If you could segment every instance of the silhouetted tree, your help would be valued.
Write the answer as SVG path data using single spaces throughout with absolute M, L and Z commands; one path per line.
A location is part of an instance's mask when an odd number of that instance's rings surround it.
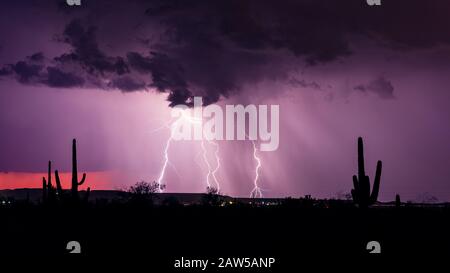
M 203 205 L 212 206 L 218 206 L 220 203 L 220 193 L 218 189 L 214 187 L 207 187 L 206 192 L 207 193 L 203 195 L 202 199 L 202 203 Z
M 372 192 L 370 190 L 370 181 L 369 176 L 365 175 L 364 160 L 363 141 L 360 136 L 358 139 L 358 176 L 354 175 L 353 178 L 353 183 L 354 187 L 351 191 L 354 203 L 358 205 L 361 208 L 366 208 L 369 206 L 374 204 L 377 200 L 379 189 L 382 167 L 382 162 L 380 161 L 377 162 L 376 171 Z
M 336 199 L 341 200 L 352 200 L 352 194 L 349 192 L 345 192 L 341 191 L 337 193 L 336 194 Z
M 146 205 L 151 205 L 153 204 L 153 200 L 154 194 L 160 190 L 164 189 L 165 186 L 158 183 L 154 181 L 150 183 L 144 181 L 140 181 L 135 184 L 136 185 L 130 186 L 130 187 L 127 191 L 129 194 L 129 199 L 133 204 Z
M 318 204 L 318 200 L 315 199 L 310 196 L 312 195 L 305 195 L 304 197 L 296 198 L 288 197 L 283 199 L 280 204 L 284 207 L 297 208 L 311 208 Z

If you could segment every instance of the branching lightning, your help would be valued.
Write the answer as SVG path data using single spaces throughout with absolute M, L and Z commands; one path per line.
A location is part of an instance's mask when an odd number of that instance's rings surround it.
M 203 153 L 203 158 L 208 170 L 207 174 L 206 175 L 206 181 L 207 187 L 211 187 L 210 176 L 215 183 L 215 187 L 219 192 L 220 188 L 220 184 L 217 178 L 216 174 L 220 167 L 219 149 L 219 145 L 213 141 L 209 140 L 208 139 L 208 143 L 214 145 L 216 149 L 215 150 L 216 166 L 213 170 L 207 155 L 207 151 L 204 140 L 201 141 L 201 146 Z M 190 116 L 187 112 L 183 112 L 183 118 L 187 121 L 194 124 L 203 123 L 203 119 L 197 118 Z
M 164 161 L 157 182 L 160 185 L 159 192 L 163 192 L 164 189 L 163 182 L 166 171 L 168 165 L 173 166 L 170 162 L 169 155 L 169 150 L 174 137 L 174 132 L 177 127 L 177 122 L 186 121 L 192 123 L 203 123 L 202 119 L 190 116 L 187 112 L 182 112 L 182 118 L 175 121 L 170 125 L 166 125 L 155 130 L 156 131 L 166 128 L 170 128 L 170 134 L 164 149 Z M 202 139 L 201 144 L 202 154 L 203 160 L 207 168 L 207 173 L 205 178 L 207 187 L 211 187 L 213 182 L 217 191 L 220 191 L 220 185 L 217 174 L 221 166 L 221 162 L 219 154 L 219 144 L 211 140 L 206 140 L 209 144 L 215 147 L 214 154 L 216 160 L 214 169 L 213 166 L 208 158 L 208 151 L 206 146 L 206 142 Z M 253 182 L 253 188 L 250 193 L 250 198 L 263 198 L 262 190 L 259 185 L 260 170 L 262 166 L 260 157 L 258 155 L 258 151 L 255 140 L 251 140 L 253 149 L 253 157 L 256 163 Z
M 164 151 L 164 162 L 162 167 L 160 173 L 157 183 L 160 185 L 159 192 L 163 192 L 162 184 L 166 171 L 168 165 L 172 165 L 169 158 L 169 149 L 174 135 L 174 131 L 178 122 L 182 120 L 192 123 L 202 123 L 204 120 L 190 116 L 187 112 L 182 112 L 182 118 L 174 122 L 169 126 L 164 126 L 154 131 L 159 130 L 163 128 L 170 128 L 171 133 L 168 139 L 167 139 Z M 201 146 L 203 153 L 203 159 L 207 167 L 208 171 L 206 175 L 206 181 L 207 187 L 211 187 L 210 176 L 215 183 L 215 187 L 219 192 L 220 188 L 220 184 L 216 174 L 220 168 L 219 146 L 215 141 L 208 140 L 208 143 L 215 146 L 215 151 L 214 153 L 216 161 L 216 167 L 213 169 L 207 155 L 207 150 L 205 145 L 205 141 L 201 140 Z

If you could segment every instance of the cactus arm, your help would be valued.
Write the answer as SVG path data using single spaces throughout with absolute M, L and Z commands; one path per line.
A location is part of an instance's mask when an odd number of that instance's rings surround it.
M 360 195 L 360 189 L 358 179 L 356 175 L 353 175 L 353 181 L 354 189 L 351 190 L 351 194 L 354 201 L 354 203 L 358 204 L 360 201 L 359 197 Z
M 377 200 L 379 191 L 380 183 L 382 168 L 382 162 L 378 160 L 377 164 L 375 177 L 372 191 L 371 198 L 371 202 L 372 204 L 376 202 Z
M 353 175 L 353 184 L 355 192 L 358 192 L 359 190 L 359 184 L 358 179 L 356 175 Z
M 358 204 L 359 202 L 358 196 L 357 192 L 353 189 L 352 188 L 351 193 L 352 197 L 355 204 Z
M 85 181 L 86 177 L 86 173 L 83 173 L 81 181 L 79 182 L 78 183 L 79 186 L 83 184 Z
M 351 194 L 354 201 L 354 203 L 359 203 L 359 197 L 358 199 L 359 193 L 359 184 L 358 179 L 356 175 L 353 175 L 353 181 L 354 189 L 351 190 Z
M 63 193 L 63 189 L 62 188 L 60 179 L 58 170 L 55 170 L 55 178 L 57 189 L 58 194 L 59 194 L 61 197 Z

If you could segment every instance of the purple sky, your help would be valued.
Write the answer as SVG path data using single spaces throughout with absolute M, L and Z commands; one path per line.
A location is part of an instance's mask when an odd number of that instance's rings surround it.
M 70 143 L 72 138 L 78 138 L 79 170 L 109 174 L 92 180 L 100 188 L 122 188 L 143 179 L 148 181 L 157 180 L 163 161 L 163 152 L 169 130 L 154 131 L 170 119 L 170 105 L 188 102 L 193 95 L 202 95 L 207 103 L 230 104 L 280 104 L 280 146 L 276 152 L 261 152 L 262 167 L 259 181 L 265 196 L 298 196 L 308 194 L 318 197 L 330 197 L 349 192 L 352 186 L 351 176 L 356 173 L 356 141 L 358 136 L 364 136 L 367 171 L 372 180 L 377 159 L 383 161 L 380 200 L 393 200 L 397 192 L 405 200 L 415 200 L 426 192 L 443 200 L 450 200 L 450 93 L 448 89 L 450 78 L 450 4 L 445 1 L 387 1 L 380 7 L 368 7 L 363 0 L 341 1 L 216 1 L 132 1 L 84 1 L 81 7 L 66 7 L 63 1 L 21 1 L 5 4 L 0 11 L 0 162 L 0 179 L 0 188 L 23 184 L 12 173 L 43 173 L 50 158 L 60 170 L 70 171 Z M 221 141 L 220 145 L 221 167 L 218 174 L 224 194 L 247 197 L 251 189 L 255 166 L 251 142 Z M 206 167 L 200 155 L 200 142 L 175 142 L 170 149 L 172 167 L 168 167 L 165 180 L 167 191 L 204 192 Z M 26 182 L 31 186 L 40 186 L 40 180 Z

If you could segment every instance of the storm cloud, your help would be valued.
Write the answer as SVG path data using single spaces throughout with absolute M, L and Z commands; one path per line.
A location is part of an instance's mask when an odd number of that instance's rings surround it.
M 64 5 L 63 1 L 56 1 L 55 8 L 67 15 L 65 21 L 55 22 L 65 26 L 61 33 L 55 33 L 54 42 L 69 45 L 69 51 L 46 60 L 41 52 L 11 64 L 5 64 L 0 70 L 0 76 L 13 76 L 22 84 L 39 84 L 60 88 L 81 87 L 105 89 L 118 89 L 124 92 L 130 92 L 155 89 L 159 92 L 166 92 L 171 106 L 178 104 L 191 104 L 192 97 L 198 95 L 203 96 L 205 105 L 244 91 L 243 86 L 266 80 L 285 81 L 289 84 L 291 71 L 340 62 L 353 54 L 352 44 L 362 40 L 369 41 L 378 47 L 393 50 L 410 51 L 448 45 L 450 41 L 450 18 L 447 14 L 450 4 L 446 1 L 390 1 L 383 4 L 382 8 L 369 6 L 362 0 L 338 1 L 325 0 L 319 1 L 302 0 L 266 1 L 244 0 L 210 1 L 202 0 L 195 1 L 163 0 L 145 1 L 135 0 L 129 3 L 130 8 L 125 7 L 122 1 L 94 1 L 83 3 L 82 9 L 75 10 Z M 371 83 L 355 87 L 355 89 L 377 93 L 382 98 L 393 98 L 393 86 L 382 77 Z M 110 50 L 110 46 L 100 43 L 99 36 L 112 36 L 113 47 L 129 49 L 118 54 Z M 129 21 L 136 22 L 136 17 L 141 19 L 128 29 L 127 36 L 115 36 L 114 32 Z M 99 12 L 106 14 L 120 14 L 121 20 L 106 16 L 98 16 Z M 297 79 L 297 86 L 305 87 L 306 79 Z M 320 83 L 314 83 L 313 89 L 319 89 Z M 36 10 L 44 7 L 37 5 Z
M 72 46 L 72 49 L 70 53 L 64 54 L 54 60 L 63 64 L 72 62 L 77 63 L 90 74 L 98 74 L 103 75 L 108 72 L 121 75 L 129 72 L 127 65 L 121 57 L 114 57 L 108 56 L 99 49 L 95 35 L 96 29 L 92 26 L 85 28 L 79 20 L 72 20 L 66 27 L 62 37 L 62 41 Z

